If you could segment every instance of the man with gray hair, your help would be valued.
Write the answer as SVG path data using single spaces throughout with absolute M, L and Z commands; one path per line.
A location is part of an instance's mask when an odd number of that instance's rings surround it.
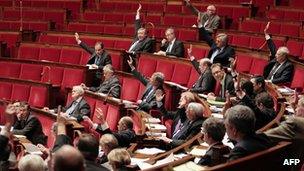
M 213 91 L 215 87 L 216 81 L 213 76 L 211 70 L 211 66 L 212 64 L 210 59 L 206 58 L 201 59 L 199 62 L 196 61 L 194 56 L 192 54 L 192 45 L 190 45 L 190 47 L 188 50 L 188 55 L 190 59 L 192 64 L 196 70 L 200 75 L 198 79 L 195 83 L 190 90 L 191 92 L 200 93 L 209 93 Z
M 229 160 L 234 160 L 251 154 L 260 151 L 270 148 L 272 145 L 270 141 L 266 135 L 262 133 L 263 134 L 255 134 L 255 116 L 253 112 L 249 107 L 241 105 L 237 105 L 233 107 L 228 109 L 225 114 L 226 118 L 225 119 L 225 125 L 227 134 L 230 139 L 236 142 L 235 146 L 231 151 L 229 155 Z
M 47 167 L 43 159 L 38 155 L 29 154 L 27 155 L 22 157 L 18 163 L 18 167 L 19 171 L 46 171 Z
M 263 75 L 266 80 L 275 84 L 291 83 L 289 82 L 291 82 L 293 77 L 292 78 L 294 67 L 290 60 L 286 57 L 288 57 L 289 51 L 287 47 L 280 47 L 276 52 L 276 47 L 271 37 L 267 32 L 267 31 L 269 27 L 270 23 L 269 21 L 264 30 L 266 41 L 267 39 L 267 44 L 271 54 L 269 63 L 265 66 Z
M 104 66 L 103 71 L 104 79 L 102 83 L 101 83 L 99 87 L 86 87 L 84 83 L 81 84 L 81 85 L 85 90 L 89 90 L 94 92 L 106 94 L 119 99 L 121 87 L 118 77 L 114 75 L 114 70 L 112 66 L 113 65 L 107 64 L 109 65 Z
M 53 170 L 56 171 L 65 171 L 69 170 L 78 171 L 84 171 L 85 169 L 85 161 L 80 151 L 73 147 L 69 145 L 65 145 L 55 152 L 53 159 Z
M 160 137 L 159 139 L 166 143 L 166 148 L 171 149 L 178 146 L 182 144 L 186 141 L 190 139 L 200 132 L 201 126 L 205 119 L 204 114 L 204 108 L 202 104 L 195 102 L 190 102 L 186 110 L 187 121 L 185 121 L 183 125 L 178 129 L 180 130 L 175 131 L 173 135 L 172 134 L 172 139 L 165 137 Z
M 216 31 L 220 25 L 220 18 L 216 13 L 216 7 L 213 5 L 208 5 L 207 10 L 208 11 L 202 12 L 201 12 L 190 3 L 190 0 L 184 0 L 186 4 L 186 5 L 192 12 L 194 14 L 198 16 L 199 14 L 200 18 L 200 24 L 204 26 L 207 32 L 211 35 L 211 34 L 216 32 Z

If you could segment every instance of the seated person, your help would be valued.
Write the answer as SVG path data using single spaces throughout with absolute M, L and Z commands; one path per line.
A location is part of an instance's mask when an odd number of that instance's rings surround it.
M 276 46 L 267 32 L 270 22 L 269 22 L 266 27 L 264 31 L 266 40 L 267 40 L 267 44 L 271 54 L 270 56 L 270 60 L 266 66 L 265 66 L 263 75 L 265 79 L 275 84 L 279 84 L 290 83 L 292 79 L 294 67 L 287 57 L 289 53 L 289 51 L 287 47 L 280 47 L 276 52 Z
M 72 97 L 73 101 L 68 105 L 62 109 L 62 115 L 63 117 L 71 119 L 76 120 L 79 122 L 80 122 L 83 120 L 83 116 L 87 116 L 90 117 L 91 111 L 90 107 L 86 100 L 85 100 L 83 96 L 84 94 L 84 89 L 81 87 L 83 86 L 74 86 L 72 90 Z M 44 110 L 49 111 L 49 108 L 45 107 Z M 54 109 L 54 112 L 57 113 L 57 111 L 58 110 Z
M 204 108 L 202 104 L 194 102 L 191 102 L 188 106 L 186 111 L 187 121 L 185 121 L 183 125 L 173 134 L 172 139 L 170 139 L 166 137 L 159 137 L 159 139 L 163 141 L 166 145 L 166 148 L 171 149 L 176 147 L 184 143 L 188 140 L 190 139 L 200 132 L 200 130 L 201 126 L 205 119 L 203 115 L 204 111 Z
M 175 33 L 173 28 L 168 28 L 165 33 L 166 39 L 163 39 L 161 42 L 161 44 L 160 51 L 159 51 L 153 54 L 159 55 L 168 56 L 173 56 L 183 58 L 184 56 L 184 46 L 183 42 L 176 40 Z
M 203 12 L 201 12 L 190 3 L 190 0 L 184 0 L 186 4 L 186 6 L 192 11 L 193 15 L 194 13 L 197 17 L 199 14 L 200 18 L 200 24 L 203 25 L 210 35 L 215 32 L 218 28 L 220 24 L 220 18 L 216 13 L 216 8 L 214 5 L 210 5 L 207 7 L 207 11 Z
M 271 147 L 272 145 L 268 137 L 264 134 L 255 134 L 255 116 L 253 112 L 249 107 L 241 105 L 236 105 L 226 111 L 225 116 L 226 116 L 225 121 L 225 126 L 227 134 L 230 140 L 235 141 L 236 143 L 233 148 L 229 154 L 229 161 L 244 157 L 253 153 L 260 151 L 265 150 Z
M 228 44 L 228 35 L 224 33 L 217 34 L 216 37 L 216 41 L 214 41 L 208 32 L 199 22 L 199 32 L 200 40 L 205 40 L 210 47 L 211 49 L 209 50 L 207 58 L 209 58 L 213 64 L 218 63 L 219 63 L 224 67 L 230 67 L 230 63 L 232 62 L 233 63 L 235 55 L 235 51 L 234 48 L 229 45 Z
M 46 166 L 45 162 L 41 156 L 33 154 L 28 154 L 22 157 L 21 158 L 18 163 L 18 171 L 43 171 L 48 170 L 47 166 Z
M 118 98 L 119 98 L 120 94 L 120 90 L 121 88 L 120 83 L 118 77 L 114 75 L 114 70 L 112 66 L 113 65 L 107 64 L 109 65 L 104 66 L 103 71 L 104 79 L 102 83 L 101 83 L 99 87 L 86 87 L 82 82 L 81 86 L 86 90 L 88 90 L 99 93 L 107 94 L 113 97 Z
M 213 76 L 210 68 L 212 64 L 209 58 L 204 58 L 199 61 L 199 64 L 195 59 L 195 58 L 192 54 L 192 45 L 190 45 L 190 47 L 188 50 L 188 55 L 190 59 L 192 64 L 200 75 L 200 76 L 190 90 L 191 92 L 200 93 L 209 93 L 213 91 L 214 91 L 215 86 L 216 82 Z
M 89 123 L 91 127 L 99 133 L 102 134 L 113 134 L 118 141 L 120 147 L 127 147 L 131 144 L 130 143 L 135 141 L 136 137 L 135 131 L 133 129 L 133 121 L 131 117 L 125 116 L 120 119 L 118 123 L 118 132 L 114 133 L 111 131 L 106 121 L 105 120 L 102 110 L 98 108 L 96 111 L 97 111 L 97 117 L 99 120 L 99 124 L 95 123 L 92 122 L 90 118 L 86 117 L 83 119 Z
M 253 85 L 253 83 L 249 80 L 246 81 L 241 83 L 241 87 L 240 87 L 246 94 L 248 96 L 252 99 L 256 98 L 255 97 Z
M 198 164 L 202 165 L 213 166 L 221 163 L 223 156 L 224 155 L 229 153 L 229 147 L 225 146 L 222 142 L 226 131 L 224 123 L 221 119 L 213 117 L 209 117 L 211 118 L 206 119 L 203 124 L 202 127 L 202 131 L 204 135 L 204 142 L 206 142 L 209 146 L 204 156 L 199 160 Z M 222 148 L 222 150 L 220 149 L 218 148 Z
M 140 3 L 138 8 L 137 11 L 135 19 L 135 35 L 132 43 L 130 47 L 127 52 L 131 54 L 134 58 L 134 55 L 140 52 L 146 52 L 153 53 L 153 41 L 152 39 L 148 37 L 146 28 L 145 28 L 141 26 L 140 13 L 142 7 Z
M 110 152 L 115 149 L 119 147 L 118 142 L 114 135 L 110 134 L 104 134 L 100 139 L 99 143 L 103 153 L 102 156 L 99 157 L 98 162 L 99 163 L 103 166 L 109 169 L 110 171 L 111 167 L 107 157 Z
M 131 69 L 131 71 L 135 78 L 137 78 L 142 84 L 146 86 L 146 88 L 142 96 L 141 100 L 138 100 L 137 102 L 138 106 L 138 110 L 142 110 L 147 112 L 151 109 L 156 107 L 156 104 L 155 93 L 158 89 L 159 90 L 162 92 L 164 92 L 163 86 L 165 78 L 164 79 L 164 74 L 160 72 L 156 72 L 152 74 L 151 78 L 149 80 L 143 77 L 135 68 L 132 64 L 133 61 L 131 57 L 130 57 L 128 61 L 127 61 Z
M 263 76 L 256 76 L 250 79 L 252 80 L 250 80 L 253 84 L 253 86 L 254 94 L 257 95 L 260 93 L 267 92 L 265 86 L 265 81 Z
M 224 69 L 221 64 L 217 63 L 211 66 L 211 69 L 213 77 L 220 83 L 220 93 L 218 97 L 216 97 L 214 93 L 209 93 L 207 99 L 212 100 L 221 101 L 225 101 L 226 93 L 227 90 L 230 95 L 235 95 L 235 90 L 233 78 L 232 76 L 224 71 Z
M 119 148 L 112 150 L 108 155 L 108 159 L 112 167 L 112 170 L 115 171 L 124 171 L 131 170 L 127 168 L 128 164 L 129 166 L 131 162 L 131 158 L 130 155 L 127 150 L 120 148 Z
M 79 150 L 72 146 L 68 145 L 64 145 L 54 153 L 52 159 L 49 163 L 51 164 L 50 167 L 52 170 L 57 171 L 63 171 L 67 170 L 74 171 L 85 171 L 85 162 L 84 158 Z
M 161 113 L 163 118 L 166 120 L 170 119 L 173 120 L 172 129 L 171 135 L 172 135 L 180 129 L 187 119 L 186 114 L 186 110 L 190 102 L 195 102 L 195 98 L 192 92 L 183 92 L 181 95 L 179 102 L 179 106 L 178 106 L 176 111 L 168 111 L 166 110 L 162 101 L 163 101 L 164 95 L 157 93 L 156 94 L 157 107 L 158 109 Z
M 14 103 L 15 107 L 15 113 L 17 117 L 17 119 L 13 126 L 14 129 L 13 129 L 12 133 L 16 135 L 22 135 L 26 136 L 28 140 L 29 140 L 34 144 L 46 144 L 47 137 L 45 136 L 43 132 L 42 125 L 38 118 L 30 113 L 29 106 L 26 102 L 16 102 Z

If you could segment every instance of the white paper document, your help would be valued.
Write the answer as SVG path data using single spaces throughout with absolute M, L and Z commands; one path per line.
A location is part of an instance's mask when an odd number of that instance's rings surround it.
M 142 148 L 144 149 L 139 149 L 134 152 L 137 153 L 149 155 L 153 155 L 163 153 L 166 151 L 156 148 Z
M 24 147 L 26 152 L 32 154 L 38 155 L 42 155 L 43 154 L 36 145 L 29 143 L 22 143 L 22 144 Z
M 167 128 L 163 125 L 159 124 L 149 123 L 144 125 L 150 130 L 167 131 L 166 130 Z
M 150 117 L 152 118 L 144 118 L 144 121 L 150 123 L 159 123 L 162 121 L 158 118 L 154 118 Z
M 174 156 L 172 152 L 170 155 L 163 159 L 158 161 L 154 164 L 152 165 L 148 163 L 144 162 L 140 163 L 138 163 L 139 168 L 142 170 L 146 169 L 150 169 L 161 165 L 166 164 L 170 162 L 173 162 L 174 160 Z

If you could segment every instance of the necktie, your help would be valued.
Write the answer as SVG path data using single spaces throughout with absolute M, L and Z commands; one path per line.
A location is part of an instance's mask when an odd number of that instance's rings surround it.
M 267 79 L 272 80 L 272 79 L 274 75 L 281 65 L 282 64 L 276 63 L 269 74 L 267 78 Z
M 95 59 L 95 60 L 94 64 L 98 65 L 101 57 L 100 56 L 96 54 Z
M 213 63 L 214 59 L 220 52 L 221 51 L 220 48 L 216 48 L 216 49 L 213 53 L 210 60 L 211 60 L 211 63 Z
M 143 98 L 143 101 L 147 101 L 147 98 L 148 100 L 154 91 L 152 86 L 151 89 L 150 89 L 148 94 Z
M 134 51 L 134 50 L 136 46 L 139 42 L 141 40 L 138 40 L 132 44 L 128 51 L 130 51 L 128 52 Z
M 69 106 L 71 107 L 67 109 L 66 112 L 68 115 L 71 115 L 74 110 L 75 110 L 77 103 L 77 101 L 73 101 L 71 106 Z
M 170 42 L 166 50 L 166 52 L 171 52 L 172 46 L 172 42 Z
M 198 88 L 202 85 L 199 84 L 201 83 L 203 78 L 203 74 L 201 74 L 199 78 L 193 86 L 193 88 Z

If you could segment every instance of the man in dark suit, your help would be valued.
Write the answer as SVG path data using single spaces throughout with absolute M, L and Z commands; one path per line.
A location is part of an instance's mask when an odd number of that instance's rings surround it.
M 131 71 L 134 77 L 138 79 L 142 84 L 146 86 L 146 88 L 144 92 L 143 93 L 141 100 L 138 100 L 137 102 L 138 106 L 138 110 L 142 110 L 147 112 L 151 109 L 156 107 L 156 103 L 155 94 L 157 91 L 164 92 L 163 85 L 165 79 L 164 78 L 164 74 L 160 72 L 156 72 L 152 74 L 151 78 L 149 80 L 145 78 L 144 77 L 141 73 L 138 72 L 132 64 L 132 58 L 130 57 L 128 61 L 127 61 L 131 69 Z
M 148 37 L 146 28 L 143 28 L 141 25 L 140 14 L 141 8 L 141 4 L 139 4 L 139 8 L 137 9 L 137 13 L 135 19 L 135 35 L 132 43 L 130 47 L 127 51 L 128 53 L 132 55 L 132 57 L 135 57 L 136 54 L 140 52 L 146 52 L 153 53 L 153 41 L 152 39 Z
M 253 86 L 253 88 L 255 96 L 261 93 L 266 92 L 267 92 L 265 86 L 265 80 L 263 76 L 256 76 L 254 77 L 253 77 L 249 80 L 252 82 Z
M 232 76 L 224 71 L 224 69 L 221 64 L 218 63 L 214 64 L 211 67 L 212 74 L 216 80 L 217 81 L 221 84 L 220 89 L 221 87 L 220 91 L 219 96 L 216 97 L 214 93 L 209 93 L 207 99 L 212 100 L 221 101 L 225 101 L 226 93 L 227 90 L 230 95 L 235 95 L 235 90 L 233 78 Z
M 216 39 L 216 41 L 215 42 L 204 27 L 200 25 L 199 28 L 199 35 L 201 38 L 201 40 L 205 40 L 210 47 L 211 48 L 208 53 L 208 57 L 214 65 L 214 63 L 219 63 L 224 67 L 230 67 L 231 60 L 232 61 L 233 61 L 235 56 L 235 52 L 234 48 L 228 45 L 228 35 L 227 35 L 223 33 L 217 34 Z
M 267 44 L 271 54 L 269 63 L 265 66 L 263 75 L 266 79 L 274 84 L 280 84 L 289 83 L 291 82 L 294 68 L 293 64 L 289 60 L 287 57 L 289 53 L 289 51 L 287 47 L 280 47 L 276 52 L 276 47 L 270 36 L 267 32 L 270 23 L 268 23 L 264 31 L 265 33 L 265 37 L 267 41 Z
M 202 127 L 202 132 L 204 135 L 204 142 L 206 142 L 209 146 L 204 156 L 199 160 L 198 164 L 202 165 L 213 166 L 221 163 L 224 159 L 224 155 L 229 153 L 229 147 L 225 146 L 222 142 L 223 139 L 226 131 L 224 123 L 221 119 L 213 117 L 209 117 L 211 118 L 206 119 L 203 124 Z
M 203 25 L 210 35 L 213 33 L 215 33 L 218 28 L 220 25 L 220 18 L 216 13 L 216 9 L 214 5 L 209 5 L 206 12 L 201 12 L 190 3 L 190 0 L 184 0 L 186 4 L 186 5 L 191 11 L 195 15 L 200 17 L 200 23 Z
M 216 81 L 213 76 L 210 68 L 212 64 L 210 60 L 211 59 L 205 58 L 201 59 L 199 63 L 195 60 L 195 58 L 192 54 L 192 45 L 190 45 L 190 47 L 188 50 L 188 55 L 190 58 L 192 64 L 200 75 L 200 76 L 190 90 L 191 92 L 200 93 L 209 93 L 213 91 L 215 87 Z
M 121 88 L 120 83 L 118 77 L 114 75 L 114 70 L 112 66 L 113 65 L 107 64 L 109 65 L 104 66 L 103 71 L 104 79 L 102 83 L 101 83 L 99 87 L 86 87 L 85 84 L 82 83 L 81 85 L 85 90 L 89 90 L 95 92 L 105 94 L 107 94 L 113 97 L 118 98 L 120 97 L 120 92 Z
M 120 147 L 129 147 L 130 143 L 134 142 L 136 138 L 136 135 L 134 130 L 133 129 L 133 119 L 127 116 L 121 118 L 118 123 L 118 132 L 112 132 L 109 127 L 106 121 L 105 120 L 102 110 L 98 108 L 97 111 L 97 118 L 99 119 L 99 123 L 93 123 L 90 118 L 86 117 L 85 118 L 84 120 L 88 122 L 86 123 L 89 123 L 92 129 L 95 130 L 102 135 L 105 134 L 113 134 L 118 141 Z
M 171 56 L 179 57 L 183 58 L 184 56 L 184 46 L 183 42 L 176 40 L 176 38 L 175 33 L 173 28 L 168 28 L 165 33 L 166 39 L 163 39 L 161 42 L 161 44 L 160 51 L 159 51 L 155 53 L 156 55 Z
M 29 110 L 29 105 L 25 102 L 17 102 L 13 104 L 15 105 L 19 105 L 19 107 L 17 107 L 17 113 L 16 111 L 17 120 L 14 124 L 13 126 L 14 128 L 12 132 L 14 134 L 19 135 L 23 135 L 27 137 L 33 144 L 46 144 L 47 137 L 45 136 L 43 132 L 42 125 L 38 118 L 31 114 Z
M 225 125 L 227 134 L 230 139 L 236 142 L 233 148 L 229 154 L 229 161 L 244 157 L 251 154 L 270 148 L 272 144 L 268 137 L 264 134 L 255 134 L 255 116 L 253 112 L 249 107 L 241 105 L 237 105 L 228 109 L 225 114 L 226 118 L 225 119 Z
M 204 108 L 202 104 L 194 102 L 193 102 L 188 105 L 186 112 L 187 120 L 188 121 L 185 121 L 183 125 L 173 134 L 171 139 L 166 137 L 159 137 L 159 139 L 166 143 L 166 148 L 171 149 L 180 145 L 184 143 L 188 140 L 190 139 L 200 132 L 200 130 L 201 126 L 205 119 L 203 115 L 204 111 Z

